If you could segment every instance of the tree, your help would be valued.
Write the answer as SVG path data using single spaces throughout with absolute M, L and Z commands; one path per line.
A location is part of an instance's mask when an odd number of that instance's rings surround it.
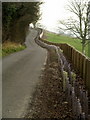
M 31 22 L 32 23 L 34 24 L 39 20 L 40 16 L 40 5 L 43 3 L 41 2 L 3 2 L 2 5 L 2 27 L 3 31 L 2 38 L 3 42 L 9 39 L 9 40 L 13 41 L 18 42 L 22 40 L 23 43 L 23 39 L 25 37 L 24 33 L 25 35 L 25 30 Z M 16 37 L 15 39 L 15 36 L 19 36 L 18 40 Z M 19 32 L 22 33 L 20 36 Z M 23 36 L 24 34 L 24 37 Z
M 88 43 L 89 43 L 88 38 L 88 13 L 89 15 L 88 9 L 88 5 L 86 4 L 88 4 L 87 0 L 78 0 L 80 1 L 74 0 L 72 0 L 69 2 L 68 9 L 72 14 L 73 16 L 68 19 L 64 21 L 59 21 L 60 24 L 64 26 L 65 27 L 60 27 L 60 29 L 67 30 L 71 31 L 73 34 L 74 35 L 78 38 L 81 39 L 82 49 L 82 53 L 86 54 L 85 53 L 85 48 Z

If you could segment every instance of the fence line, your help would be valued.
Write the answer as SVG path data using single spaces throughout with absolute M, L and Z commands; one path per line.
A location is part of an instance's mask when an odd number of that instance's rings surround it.
M 64 55 L 68 58 L 66 59 L 70 60 L 74 68 L 79 75 L 83 78 L 84 82 L 85 85 L 87 90 L 88 90 L 88 91 L 90 95 L 90 59 L 80 52 L 73 47 L 68 44 L 63 43 L 65 44 L 62 43 L 58 44 L 60 43 L 55 43 L 49 42 L 45 40 L 41 39 L 42 41 L 50 45 L 52 45 L 50 44 L 55 45 L 60 47 L 61 50 L 62 48 Z
M 66 50 L 63 45 L 65 44 L 60 44 L 61 48 L 62 48 L 65 55 L 68 59 L 72 62 L 73 66 L 78 73 L 79 71 L 79 73 L 84 80 L 86 87 L 90 93 L 90 59 L 81 53 L 71 46 L 67 44 L 64 46 L 66 46 Z
M 45 48 L 50 49 L 54 49 L 56 52 L 58 56 L 58 63 L 59 63 L 62 76 L 63 82 L 63 91 L 67 93 L 67 99 L 69 103 L 72 107 L 72 109 L 74 117 L 75 120 L 84 120 L 88 119 L 89 114 L 88 111 L 88 94 L 83 87 L 83 86 L 80 85 L 79 82 L 77 82 L 75 73 L 72 72 L 70 68 L 70 64 L 69 66 L 68 62 L 63 54 L 62 50 L 60 49 L 63 49 L 65 55 L 66 53 L 68 58 L 69 56 L 69 59 L 72 59 L 73 61 L 74 66 L 78 68 L 79 65 L 81 71 L 80 71 L 82 75 L 84 72 L 85 71 L 81 69 L 83 69 L 85 66 L 86 64 L 88 69 L 89 69 L 88 63 L 89 65 L 88 59 L 82 58 L 80 53 L 79 53 L 71 47 L 68 47 L 67 44 L 62 44 L 62 45 L 60 44 L 58 48 L 57 45 L 58 47 L 57 43 L 55 47 L 55 44 L 51 45 L 50 43 L 50 45 L 43 42 L 39 40 L 38 41 L 38 36 L 35 40 L 38 44 Z M 76 61 L 78 61 L 78 59 L 80 56 L 81 64 L 80 66 L 80 61 L 77 65 Z M 42 32 L 39 31 L 39 36 L 42 37 Z M 82 62 L 83 63 L 84 61 L 84 67 L 83 66 Z M 70 55 L 69 53 L 70 51 Z M 86 68 L 85 69 L 86 71 Z
M 74 72 L 73 74 L 70 70 L 70 66 L 68 65 L 67 67 L 66 64 L 68 64 L 67 61 L 64 56 L 62 52 L 59 50 L 60 49 L 59 47 L 57 53 L 59 54 L 58 60 L 61 65 L 62 69 L 61 67 L 61 71 L 63 80 L 63 91 L 67 93 L 67 99 L 69 103 L 72 107 L 73 115 L 74 115 L 74 119 L 82 120 L 87 119 L 88 119 L 88 113 L 89 115 L 88 110 L 88 96 L 87 91 L 84 90 L 83 86 L 79 85 L 79 84 L 76 80 L 76 76 Z M 69 76 L 70 73 L 70 78 Z M 65 69 L 66 68 L 68 69 Z

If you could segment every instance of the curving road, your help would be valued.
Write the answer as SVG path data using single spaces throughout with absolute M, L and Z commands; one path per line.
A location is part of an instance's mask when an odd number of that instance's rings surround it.
M 25 50 L 12 54 L 4 58 L 3 57 L 2 66 L 3 66 L 2 69 L 2 102 L 2 117 L 5 118 L 19 118 L 23 116 L 23 112 L 24 114 L 27 107 L 29 102 L 30 102 L 30 98 L 32 95 L 35 89 L 35 87 L 40 80 L 39 77 L 41 73 L 41 69 L 43 66 L 45 61 L 46 55 L 46 50 L 37 45 L 34 41 L 35 36 L 36 38 L 37 32 L 37 31 L 33 29 L 28 33 L 28 34 L 26 38 L 26 42 L 25 43 L 27 47 Z

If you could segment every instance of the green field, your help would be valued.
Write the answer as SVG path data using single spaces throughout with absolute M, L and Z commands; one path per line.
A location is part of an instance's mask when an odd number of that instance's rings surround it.
M 45 35 L 46 36 L 48 41 L 55 43 L 66 43 L 74 47 L 81 52 L 82 50 L 81 40 L 80 39 L 72 38 L 67 36 L 54 34 L 55 33 L 46 32 Z M 86 54 L 87 56 L 88 54 L 88 47 L 85 48 Z

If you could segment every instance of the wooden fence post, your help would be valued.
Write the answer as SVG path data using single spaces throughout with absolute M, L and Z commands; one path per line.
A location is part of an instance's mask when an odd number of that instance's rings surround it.
M 86 87 L 88 90 L 90 96 L 90 60 L 86 59 Z
M 75 49 L 74 54 L 74 61 L 75 69 L 77 72 L 77 51 Z
M 72 52 L 73 48 L 71 46 L 71 56 L 70 60 L 72 61 Z
M 85 81 L 86 77 L 86 59 L 83 55 L 83 78 Z
M 82 54 L 80 52 L 80 60 L 79 58 L 80 62 L 80 75 L 83 76 L 83 65 Z
M 77 50 L 77 53 L 76 64 L 77 62 L 76 67 L 77 71 L 79 71 L 79 63 L 80 65 L 79 58 L 79 52 Z
M 73 62 L 73 67 L 75 67 L 75 50 L 73 48 L 73 59 L 72 64 Z
M 61 44 L 60 46 L 63 51 L 63 52 L 68 59 L 71 60 L 73 66 L 77 72 L 78 72 L 85 82 L 87 90 L 89 91 L 89 95 L 90 93 L 90 60 L 81 53 L 71 46 L 67 44 Z
M 71 60 L 71 49 L 70 45 L 67 44 L 67 49 L 68 55 L 68 59 Z
M 74 54 L 73 56 L 73 51 L 74 51 L 72 47 L 72 61 L 71 61 L 73 65 L 74 56 L 73 58 Z
M 75 48 L 73 52 L 74 56 L 74 68 L 77 68 L 75 67 L 76 61 L 76 59 L 75 50 Z
M 64 52 L 66 57 L 68 57 L 67 45 L 68 44 L 63 44 Z

